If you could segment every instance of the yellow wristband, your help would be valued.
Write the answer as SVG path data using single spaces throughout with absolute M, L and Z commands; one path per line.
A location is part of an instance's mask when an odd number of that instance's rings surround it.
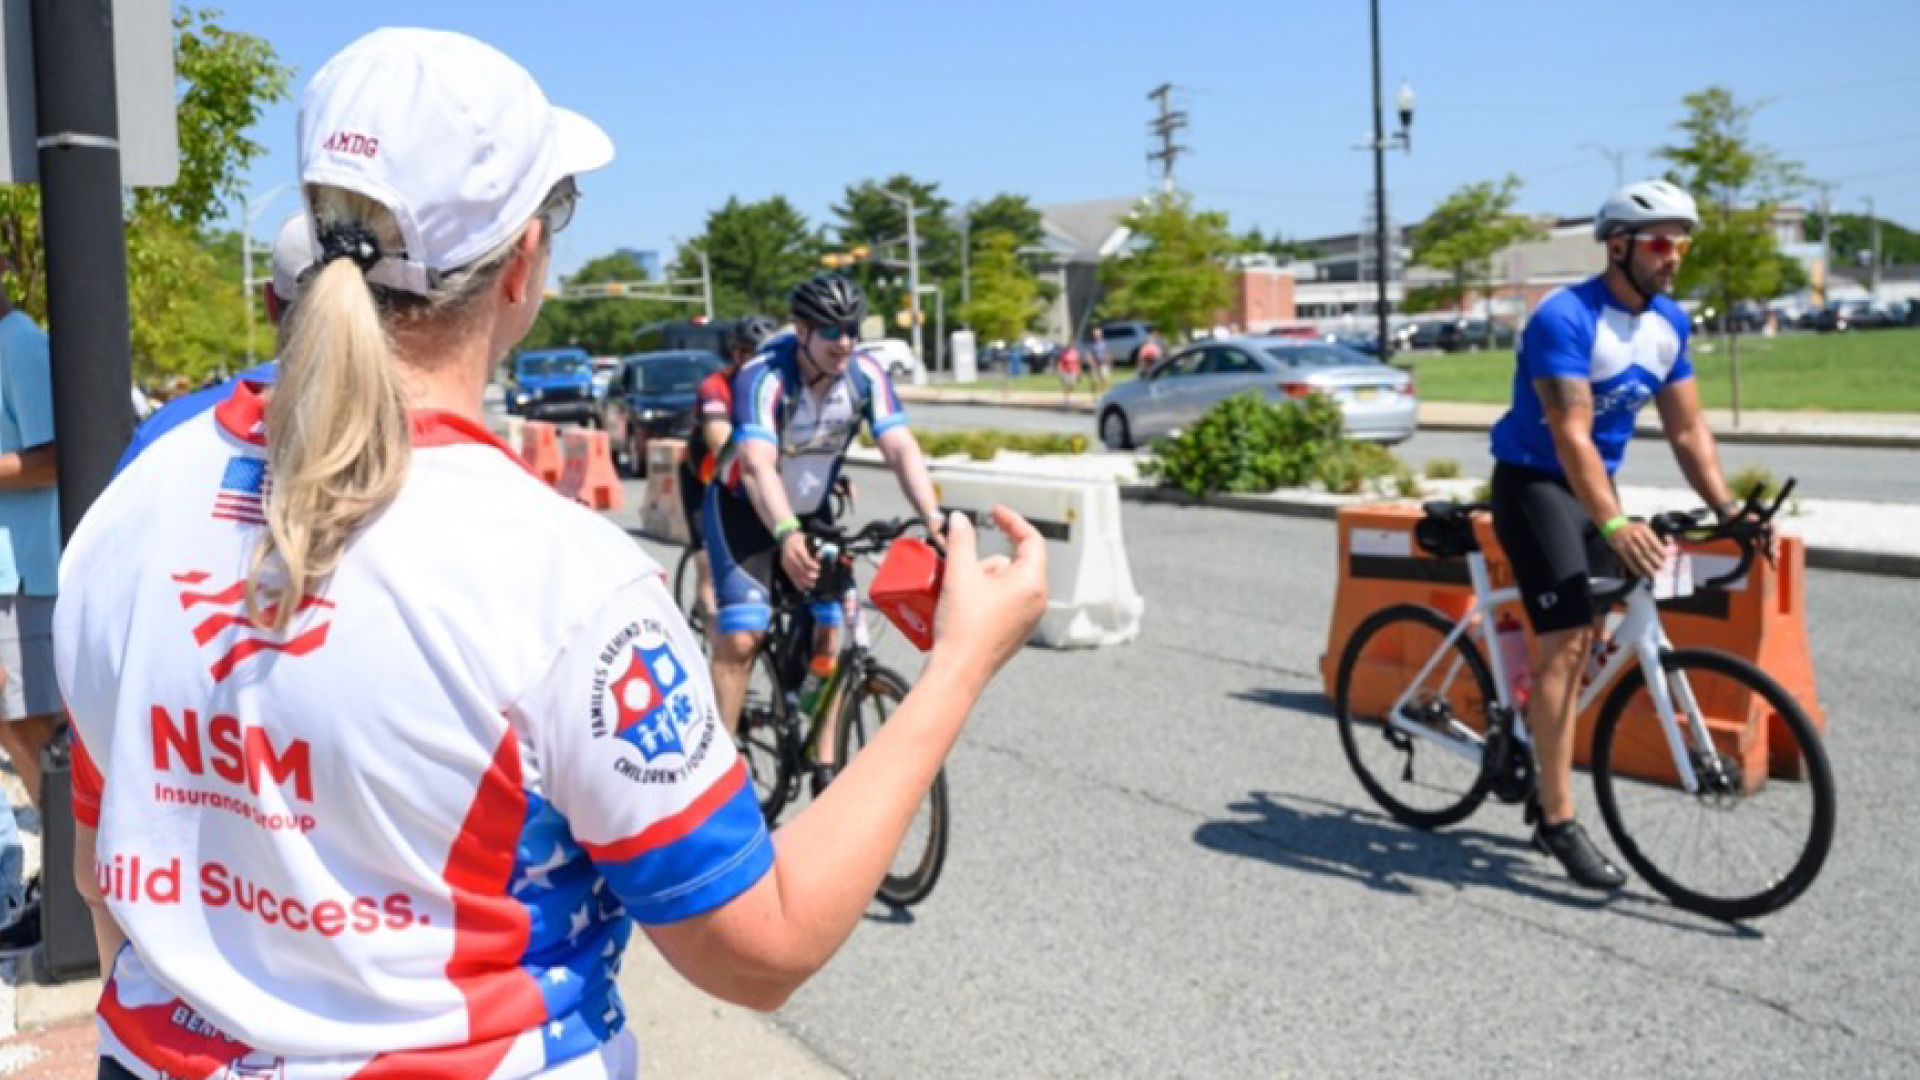
M 801 526 L 796 517 L 789 515 L 776 523 L 772 531 L 773 536 L 776 542 L 782 541 L 786 535 L 799 530 Z
M 1604 523 L 1599 527 L 1604 539 L 1610 539 L 1612 535 L 1629 523 L 1629 518 L 1624 515 L 1617 515 Z

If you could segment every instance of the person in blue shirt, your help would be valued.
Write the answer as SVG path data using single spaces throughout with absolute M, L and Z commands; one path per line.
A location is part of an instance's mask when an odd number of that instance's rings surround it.
M 1647 525 L 1626 518 L 1613 482 L 1641 407 L 1651 399 L 1681 469 L 1693 489 L 1724 518 L 1738 512 L 1719 465 L 1715 441 L 1703 414 L 1688 352 L 1689 318 L 1668 295 L 1699 220 L 1693 198 L 1663 180 L 1625 185 L 1605 202 L 1595 220 L 1595 238 L 1606 245 L 1607 269 L 1597 277 L 1549 295 L 1528 321 L 1520 341 L 1511 408 L 1492 429 L 1491 498 L 1494 530 L 1521 592 L 1536 644 L 1526 720 L 1534 741 L 1539 780 L 1535 844 L 1561 861 L 1570 878 L 1585 888 L 1616 889 L 1625 876 L 1593 843 L 1576 819 L 1571 777 L 1579 674 L 1591 647 L 1598 612 L 1589 585 L 1589 573 L 1651 576 L 1666 558 L 1663 544 Z
M 51 622 L 57 583 L 60 542 L 49 341 L 46 333 L 24 312 L 13 307 L 5 287 L 0 284 L 0 747 L 20 778 L 31 804 L 41 804 L 41 755 L 55 737 L 62 719 L 62 705 L 52 665 Z M 0 806 L 8 821 L 0 838 L 0 945 L 10 951 L 38 943 L 37 918 L 21 873 L 11 807 Z

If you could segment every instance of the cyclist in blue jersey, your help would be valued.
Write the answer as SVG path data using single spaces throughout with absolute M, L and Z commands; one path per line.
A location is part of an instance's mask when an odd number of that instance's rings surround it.
M 1576 820 L 1571 777 L 1578 679 L 1599 617 L 1588 580 L 1589 572 L 1652 575 L 1665 559 L 1664 546 L 1647 525 L 1626 519 L 1613 482 L 1642 405 L 1654 401 L 1667 439 L 1690 486 L 1724 518 L 1739 511 L 1720 469 L 1715 441 L 1703 415 L 1688 353 L 1689 318 L 1668 294 L 1700 217 L 1688 193 L 1661 180 L 1628 184 L 1608 199 L 1595 219 L 1595 238 L 1606 245 L 1607 268 L 1601 275 L 1548 296 L 1527 322 L 1520 341 L 1511 408 L 1493 427 L 1491 498 L 1494 530 L 1514 572 L 1536 640 L 1526 721 L 1535 741 L 1539 790 L 1534 843 L 1560 861 L 1571 879 L 1586 888 L 1613 889 L 1624 883 L 1624 874 L 1595 846 Z
M 867 303 L 857 285 L 843 276 L 826 272 L 799 285 L 790 297 L 794 332 L 773 337 L 735 376 L 733 433 L 727 456 L 703 506 L 704 534 L 718 600 L 712 665 L 717 704 L 730 732 L 736 726 L 752 658 L 770 620 L 770 591 L 776 570 L 802 589 L 813 587 L 821 567 L 806 543 L 802 520 L 831 520 L 831 492 L 848 448 L 863 421 L 912 506 L 934 532 L 939 522 L 937 499 L 919 446 L 883 366 L 856 346 Z M 833 656 L 841 613 L 835 601 L 815 604 L 816 657 Z

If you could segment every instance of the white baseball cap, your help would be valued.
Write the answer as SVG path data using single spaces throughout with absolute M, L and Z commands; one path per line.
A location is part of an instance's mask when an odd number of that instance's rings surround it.
M 303 274 L 317 259 L 317 247 L 314 242 L 311 218 L 303 211 L 296 211 L 282 223 L 272 247 L 271 262 L 271 288 L 283 304 L 291 304 L 297 296 Z
M 367 274 L 370 281 L 424 295 L 440 273 L 466 266 L 510 239 L 530 220 L 554 186 L 567 177 L 605 166 L 615 153 L 604 130 L 577 113 L 551 105 L 526 69 L 492 47 L 460 33 L 389 27 L 363 36 L 320 67 L 307 86 L 299 109 L 298 136 L 301 182 L 347 188 L 380 202 L 395 215 L 406 246 L 405 252 L 388 252 Z

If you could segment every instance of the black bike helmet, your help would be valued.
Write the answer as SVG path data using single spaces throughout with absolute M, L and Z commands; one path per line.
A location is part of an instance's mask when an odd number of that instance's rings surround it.
M 764 341 L 778 330 L 778 325 L 770 318 L 759 315 L 750 315 L 736 321 L 731 332 L 729 342 L 732 349 L 739 351 L 756 352 Z
M 795 320 L 809 327 L 858 326 L 867 313 L 866 301 L 859 287 L 849 279 L 837 273 L 822 273 L 797 286 L 791 295 L 790 310 Z

